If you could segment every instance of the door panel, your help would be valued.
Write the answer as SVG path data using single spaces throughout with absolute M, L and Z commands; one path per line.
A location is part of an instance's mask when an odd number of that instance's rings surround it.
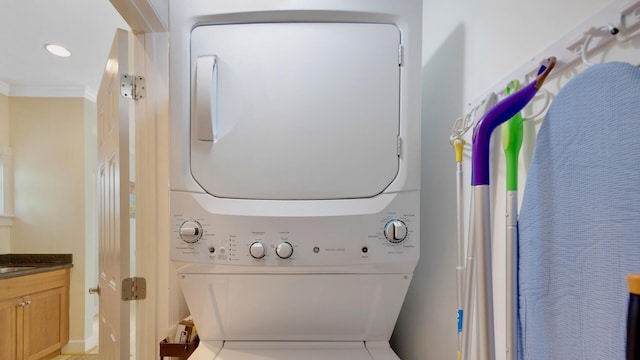
M 57 349 L 59 349 L 68 341 L 64 330 L 68 328 L 68 314 L 64 313 L 65 293 L 65 289 L 61 287 L 31 295 L 24 298 L 24 301 L 28 303 L 24 308 L 24 346 L 25 358 L 31 360 L 39 359 L 44 355 L 48 354 Z
M 370 197 L 380 193 L 394 180 L 399 168 L 398 145 L 399 124 L 400 32 L 395 26 L 386 24 L 324 23 L 263 23 L 202 26 L 193 29 L 191 39 L 192 106 L 191 113 L 191 171 L 196 181 L 208 192 L 218 197 L 257 199 L 324 199 Z
M 0 336 L 0 359 L 17 359 L 19 354 L 21 354 L 18 349 L 18 343 L 22 341 L 22 338 L 18 339 L 18 336 L 22 337 L 22 327 L 18 328 L 18 304 L 22 299 L 10 299 L 8 300 L 0 301 L 0 332 L 3 336 Z
M 129 303 L 124 303 L 121 299 L 122 291 L 121 287 L 122 279 L 129 277 L 129 139 L 128 100 L 120 95 L 120 74 L 127 74 L 128 51 L 128 33 L 123 30 L 117 30 L 103 77 L 97 99 L 98 113 L 99 225 L 99 286 L 100 290 L 99 311 L 99 346 L 101 359 L 129 359 L 130 348 L 129 313 Z

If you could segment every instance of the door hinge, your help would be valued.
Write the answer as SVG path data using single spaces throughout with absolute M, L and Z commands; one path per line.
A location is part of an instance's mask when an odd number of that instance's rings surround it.
M 137 100 L 144 98 L 145 92 L 145 80 L 142 76 L 138 76 L 129 74 L 121 74 L 120 79 L 120 85 L 121 95 L 126 98 L 130 99 Z
M 401 156 L 402 144 L 402 139 L 399 135 L 397 138 L 397 156 L 399 157 Z
M 122 280 L 122 301 L 129 301 L 141 299 L 146 299 L 146 279 L 141 277 L 134 277 L 132 278 L 126 278 Z
M 403 46 L 400 44 L 398 47 L 398 65 L 401 66 L 403 62 Z

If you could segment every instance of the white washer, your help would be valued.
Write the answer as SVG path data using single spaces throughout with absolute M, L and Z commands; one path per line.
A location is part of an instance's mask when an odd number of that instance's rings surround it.
M 419 256 L 421 28 L 422 3 L 417 0 L 399 2 L 395 0 L 346 1 L 340 0 L 236 1 L 170 0 L 171 188 L 171 259 L 188 264 L 179 269 L 182 288 L 202 342 L 190 359 L 222 360 L 245 359 L 398 359 L 388 344 Z

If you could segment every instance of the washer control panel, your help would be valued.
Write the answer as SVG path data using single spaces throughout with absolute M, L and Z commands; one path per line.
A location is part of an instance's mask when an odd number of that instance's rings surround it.
M 255 259 L 261 259 L 265 257 L 266 253 L 266 248 L 261 242 L 257 241 L 252 243 L 249 247 L 249 254 Z
M 276 255 L 282 259 L 286 259 L 290 258 L 293 254 L 293 246 L 290 242 L 284 241 L 277 245 L 275 249 Z
M 393 208 L 393 202 L 379 213 L 367 214 L 305 217 L 299 216 L 240 216 L 215 214 L 205 210 L 201 203 L 189 198 L 206 197 L 210 195 L 179 192 L 172 192 L 172 217 L 171 256 L 175 261 L 216 264 L 294 266 L 327 266 L 361 264 L 373 264 L 417 260 L 419 253 L 419 221 L 417 205 L 415 211 L 398 211 Z M 200 206 L 178 206 L 189 202 Z
M 393 243 L 401 243 L 407 238 L 408 230 L 406 223 L 404 221 L 397 219 L 392 219 L 385 224 L 384 231 L 385 236 L 387 240 Z
M 198 242 L 202 237 L 203 229 L 199 222 L 195 221 L 183 221 L 179 227 L 179 236 L 184 242 L 192 244 Z

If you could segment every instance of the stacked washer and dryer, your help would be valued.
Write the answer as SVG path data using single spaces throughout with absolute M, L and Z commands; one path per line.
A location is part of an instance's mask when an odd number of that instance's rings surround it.
M 419 257 L 421 32 L 422 1 L 416 0 L 345 0 L 236 1 L 170 0 L 170 28 L 171 258 L 186 264 L 178 269 L 183 294 L 202 340 L 190 360 L 398 359 L 388 343 Z

